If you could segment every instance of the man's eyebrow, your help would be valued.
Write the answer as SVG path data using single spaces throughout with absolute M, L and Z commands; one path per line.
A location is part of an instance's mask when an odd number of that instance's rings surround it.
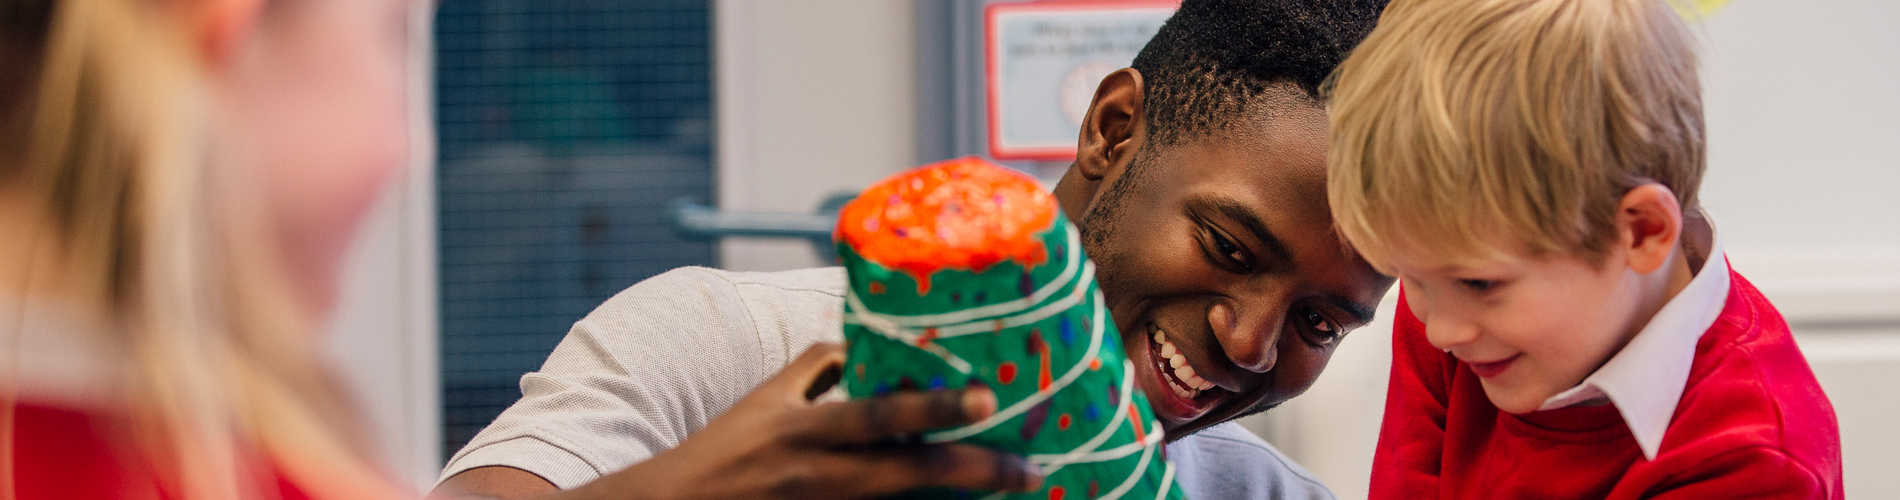
M 1342 310 L 1355 319 L 1359 325 L 1363 325 L 1371 322 L 1375 315 L 1376 310 L 1376 306 L 1369 306 L 1335 295 L 1326 295 L 1324 298 L 1325 301 Z
M 1282 267 L 1291 266 L 1293 262 L 1292 256 L 1286 245 L 1278 238 L 1252 208 L 1241 202 L 1226 197 L 1206 196 L 1196 198 L 1192 201 L 1219 213 L 1239 224 L 1266 248 L 1269 257 Z

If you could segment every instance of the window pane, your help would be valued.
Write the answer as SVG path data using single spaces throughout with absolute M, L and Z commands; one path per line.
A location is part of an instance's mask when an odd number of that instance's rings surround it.
M 439 189 L 445 454 L 452 454 L 519 396 L 518 378 L 537 368 L 574 322 L 623 287 L 677 266 L 714 264 L 711 243 L 679 239 L 665 216 L 670 202 L 681 196 L 712 199 L 709 6 L 706 0 L 460 0 L 441 3 L 436 26 L 438 122 L 440 141 Z

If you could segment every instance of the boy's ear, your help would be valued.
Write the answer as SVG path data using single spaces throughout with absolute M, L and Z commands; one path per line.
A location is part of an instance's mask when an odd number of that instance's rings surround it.
M 1139 147 L 1138 137 L 1142 127 L 1145 85 L 1141 73 L 1131 68 L 1124 68 L 1105 77 L 1099 85 L 1080 130 L 1075 168 L 1088 181 L 1101 181 L 1116 166 L 1124 163 Z
M 1673 192 L 1665 186 L 1655 183 L 1649 183 L 1634 188 L 1624 195 L 1617 208 L 1616 222 L 1618 234 L 1618 243 L 1628 254 L 1628 265 L 1639 274 L 1648 274 L 1661 268 L 1668 260 L 1681 238 L 1684 224 L 1684 217 L 1679 203 Z

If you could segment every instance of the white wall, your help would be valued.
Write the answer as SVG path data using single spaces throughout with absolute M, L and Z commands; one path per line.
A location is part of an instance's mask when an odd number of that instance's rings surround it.
M 917 156 L 913 2 L 882 0 L 716 0 L 714 21 L 716 72 L 718 203 L 722 210 L 811 213 L 832 193 L 854 193 L 872 182 L 913 165 Z M 807 241 L 730 238 L 721 247 L 721 267 L 739 270 L 781 270 L 824 265 Z
M 1900 32 L 1890 25 L 1900 17 L 1900 3 L 1878 0 L 1737 0 L 1698 26 L 1706 42 L 1703 72 L 1711 167 L 1701 193 L 1726 243 L 1734 268 L 1752 280 L 1783 312 L 1840 418 L 1847 492 L 1856 497 L 1899 492 L 1900 431 L 1889 423 L 1900 410 L 1900 394 L 1890 383 L 1900 379 L 1900 194 L 1900 56 Z M 1390 351 L 1391 297 L 1375 322 L 1343 344 L 1328 369 L 1306 395 L 1247 423 L 1324 479 L 1343 498 L 1364 498 L 1383 401 Z
M 381 449 L 383 461 L 398 480 L 414 486 L 419 493 L 432 486 L 442 464 L 438 335 L 434 182 L 434 149 L 430 25 L 434 11 L 433 3 L 418 2 L 412 12 L 409 82 L 410 160 L 407 173 L 394 181 L 361 229 L 346 264 L 339 309 L 331 321 L 327 337 L 331 366 L 341 374 L 371 426 L 370 435 Z

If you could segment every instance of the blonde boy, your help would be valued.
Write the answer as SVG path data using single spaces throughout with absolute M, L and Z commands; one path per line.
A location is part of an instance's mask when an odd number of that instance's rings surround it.
M 1394 0 L 1371 35 L 1339 68 L 1332 91 L 1329 197 L 1340 231 L 1369 262 L 1402 282 L 1391 385 L 1371 483 L 1373 498 L 1842 498 L 1839 439 L 1833 410 L 1772 304 L 1728 265 L 1712 225 L 1702 217 L 1695 197 L 1705 164 L 1701 103 L 1692 38 L 1674 10 L 1659 0 Z

